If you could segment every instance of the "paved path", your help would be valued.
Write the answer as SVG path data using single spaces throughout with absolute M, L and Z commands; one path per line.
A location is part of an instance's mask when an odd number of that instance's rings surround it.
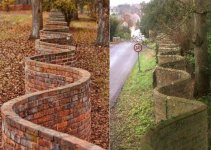
M 130 42 L 124 42 L 111 46 L 110 49 L 110 101 L 109 99 L 110 108 L 112 108 L 115 104 L 117 99 L 126 80 L 128 76 L 131 72 L 135 63 L 136 63 L 138 57 L 137 54 L 133 49 L 134 43 Z

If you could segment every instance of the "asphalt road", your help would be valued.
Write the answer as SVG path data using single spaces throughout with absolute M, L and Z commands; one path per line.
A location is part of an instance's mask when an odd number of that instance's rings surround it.
M 123 86 L 128 77 L 132 70 L 138 58 L 137 52 L 136 54 L 133 49 L 134 43 L 130 42 L 124 42 L 122 43 L 116 44 L 110 47 L 110 97 L 109 101 L 110 107 L 111 109 L 115 104 Z

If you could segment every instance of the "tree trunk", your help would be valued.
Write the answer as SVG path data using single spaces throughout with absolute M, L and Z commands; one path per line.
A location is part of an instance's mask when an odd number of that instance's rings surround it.
M 84 5 L 81 4 L 80 7 L 80 14 L 84 14 Z
M 6 4 L 5 9 L 8 13 L 10 10 L 10 8 L 8 4 Z
M 32 31 L 31 36 L 30 38 L 34 39 L 38 39 L 39 37 L 39 31 L 41 30 L 43 26 L 42 11 L 42 0 L 32 0 Z
M 193 3 L 195 7 L 194 20 L 194 28 L 193 39 L 195 58 L 195 84 L 194 95 L 197 97 L 203 96 L 208 94 L 210 87 L 209 74 L 208 67 L 209 69 L 208 56 L 208 52 L 207 33 L 207 26 L 206 17 L 207 13 L 205 9 L 205 2 L 207 0 L 193 0 Z
M 98 25 L 97 38 L 96 43 L 99 45 L 108 45 L 109 39 L 109 27 L 108 10 L 108 6 L 107 2 L 106 2 L 103 0 L 99 0 L 98 3 Z
M 65 17 L 66 23 L 67 21 L 67 26 L 69 27 L 71 21 L 74 15 L 74 12 L 72 11 L 61 10 Z
M 43 0 L 40 0 L 40 13 L 41 11 L 40 16 L 40 30 L 44 29 L 43 28 L 43 10 L 42 3 L 43 5 Z
M 78 12 L 78 5 L 79 4 L 75 3 L 76 10 L 73 14 L 73 19 L 78 20 L 79 19 Z

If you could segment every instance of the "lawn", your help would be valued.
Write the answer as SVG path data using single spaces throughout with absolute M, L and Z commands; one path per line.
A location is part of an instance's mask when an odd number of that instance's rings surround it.
M 110 126 L 110 132 L 111 150 L 134 149 L 138 149 L 140 143 L 141 137 L 145 132 L 149 128 L 154 125 L 152 102 L 152 95 L 153 91 L 152 80 L 153 71 L 156 64 L 154 51 L 150 49 L 146 49 L 141 55 L 141 73 L 138 72 L 138 64 L 136 64 L 131 74 L 125 84 L 122 91 L 117 104 L 111 113 Z
M 84 15 L 80 15 L 81 19 L 79 20 L 73 20 L 70 25 L 70 30 L 72 31 L 74 39 L 79 45 L 79 43 L 82 44 L 94 44 L 96 40 L 97 25 L 96 21 L 95 21 Z M 77 32 L 77 34 L 73 34 L 75 33 Z

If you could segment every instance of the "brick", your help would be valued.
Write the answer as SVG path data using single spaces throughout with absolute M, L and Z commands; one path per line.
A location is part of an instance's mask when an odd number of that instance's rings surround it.
M 157 123 L 153 129 L 148 131 L 142 138 L 143 142 L 140 149 L 148 149 L 167 150 L 171 149 L 184 150 L 188 149 L 197 150 L 206 150 L 208 146 L 207 139 L 207 107 L 202 103 L 197 101 L 189 100 L 192 98 L 191 81 L 190 75 L 185 71 L 185 65 L 184 58 L 180 54 L 180 49 L 175 49 L 170 45 L 169 45 L 168 41 L 171 43 L 171 40 L 165 38 L 161 39 L 157 39 L 161 46 L 158 50 L 158 66 L 155 70 L 154 74 L 156 78 L 154 82 L 156 87 L 153 92 L 154 92 L 153 98 L 155 114 L 155 118 Z
M 66 30 L 67 27 L 60 27 L 60 25 L 49 25 L 47 26 L 54 29 L 51 31 L 47 31 L 46 28 L 40 32 L 41 39 L 35 41 L 36 48 L 40 53 L 42 55 L 33 56 L 26 59 L 25 66 L 25 81 L 26 93 L 29 94 L 24 96 L 19 99 L 14 99 L 12 103 L 8 102 L 2 106 L 2 112 L 3 132 L 2 136 L 4 150 L 15 149 L 32 149 L 36 150 L 40 149 L 45 150 L 54 148 L 55 149 L 68 149 L 81 147 L 80 148 L 88 147 L 96 147 L 100 150 L 101 148 L 93 144 L 87 142 L 86 139 L 90 139 L 91 126 L 87 124 L 87 120 L 91 120 L 90 110 L 92 105 L 87 105 L 86 101 L 82 99 L 89 99 L 89 91 L 85 88 L 89 86 L 90 74 L 84 70 L 76 68 L 72 68 L 69 66 L 74 66 L 76 58 L 75 57 L 75 47 L 68 44 L 59 44 L 59 42 L 55 42 L 55 38 L 62 40 L 66 39 L 68 37 L 72 35 L 68 32 L 64 33 L 55 32 L 55 30 Z M 61 132 L 66 132 L 74 135 L 65 134 Z M 72 65 L 64 66 L 66 64 L 70 64 Z M 85 110 L 89 114 L 87 116 Z

